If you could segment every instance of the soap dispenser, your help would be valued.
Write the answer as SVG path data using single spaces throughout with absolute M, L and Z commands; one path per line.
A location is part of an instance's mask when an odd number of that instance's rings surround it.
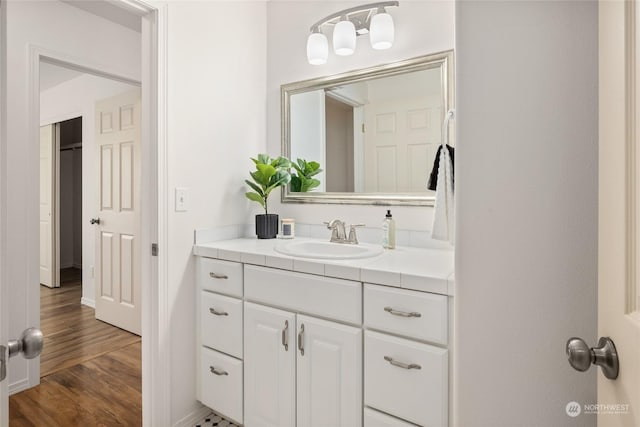
M 396 245 L 395 228 L 395 221 L 393 218 L 390 210 L 387 210 L 387 213 L 383 222 L 382 228 L 383 232 L 383 240 L 382 244 L 385 249 L 394 249 Z

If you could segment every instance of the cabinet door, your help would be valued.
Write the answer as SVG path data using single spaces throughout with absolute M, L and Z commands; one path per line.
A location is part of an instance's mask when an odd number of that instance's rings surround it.
M 250 427 L 260 426 L 281 427 L 295 426 L 295 359 L 296 355 L 295 326 L 295 314 L 288 312 L 250 303 L 245 303 L 244 320 L 244 329 L 245 349 L 244 353 L 245 381 L 245 426 Z
M 362 333 L 361 329 L 305 316 L 298 314 L 297 321 L 298 342 L 297 361 L 297 427 L 347 427 L 362 426 Z

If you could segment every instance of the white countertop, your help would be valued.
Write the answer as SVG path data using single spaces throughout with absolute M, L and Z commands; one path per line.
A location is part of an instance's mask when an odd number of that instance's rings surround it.
M 454 250 L 401 247 L 390 250 L 386 250 L 380 255 L 369 258 L 345 260 L 333 260 L 292 257 L 275 251 L 273 246 L 284 243 L 285 239 L 273 239 L 241 238 L 194 245 L 194 255 L 275 268 L 377 284 L 453 296 L 455 288 L 454 283 Z M 320 240 L 315 239 L 296 237 L 295 241 L 304 240 Z

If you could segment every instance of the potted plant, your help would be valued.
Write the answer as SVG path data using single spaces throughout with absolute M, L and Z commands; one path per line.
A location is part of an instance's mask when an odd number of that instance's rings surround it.
M 268 198 L 270 194 L 274 189 L 289 183 L 291 179 L 289 171 L 291 165 L 289 160 L 283 156 L 272 160 L 267 154 L 260 154 L 255 158 L 251 158 L 255 165 L 256 169 L 249 173 L 253 181 L 245 180 L 246 183 L 253 191 L 246 192 L 246 197 L 250 200 L 258 202 L 264 209 L 265 213 L 256 215 L 255 220 L 256 234 L 258 238 L 263 239 L 275 238 L 278 231 L 278 214 L 268 214 Z
M 311 161 L 307 162 L 306 160 L 297 158 L 296 163 L 291 162 L 291 166 L 295 169 L 295 173 L 291 177 L 291 192 L 305 192 L 310 191 L 320 185 L 320 181 L 312 177 L 323 171 L 321 170 L 319 162 Z

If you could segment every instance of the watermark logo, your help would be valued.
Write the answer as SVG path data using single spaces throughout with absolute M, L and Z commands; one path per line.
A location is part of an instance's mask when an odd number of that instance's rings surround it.
M 630 405 L 628 404 L 617 404 L 591 403 L 582 405 L 574 401 L 570 401 L 565 408 L 566 414 L 570 417 L 576 417 L 583 413 L 586 415 L 594 414 L 607 415 L 613 415 L 628 414 Z
M 629 404 L 585 404 L 583 409 L 585 414 L 613 415 L 617 415 L 626 414 L 629 412 Z
M 578 402 L 572 401 L 568 403 L 567 404 L 565 408 L 566 414 L 570 417 L 577 417 L 581 412 L 581 406 Z

